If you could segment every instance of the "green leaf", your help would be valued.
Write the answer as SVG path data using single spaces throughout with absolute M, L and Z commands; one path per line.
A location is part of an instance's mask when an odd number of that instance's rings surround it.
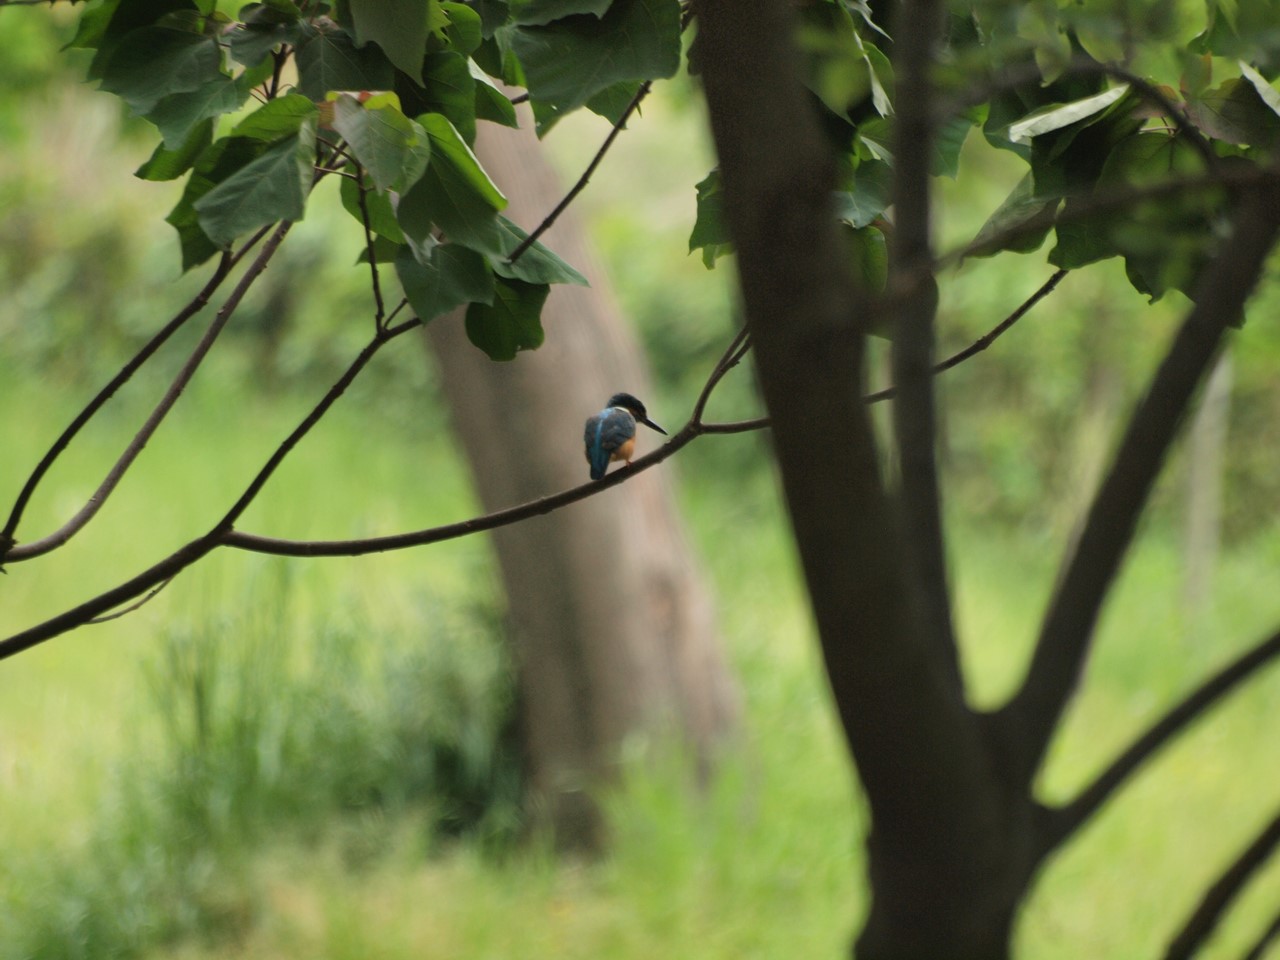
M 480 45 L 484 38 L 483 26 L 480 14 L 465 4 L 449 0 L 445 0 L 439 5 L 448 18 L 448 25 L 445 29 L 445 35 L 453 52 L 469 57 Z
M 424 94 L 421 98 L 422 105 L 418 112 L 440 113 L 447 117 L 468 144 L 474 143 L 476 130 L 476 83 L 466 58 L 459 54 L 448 51 L 429 54 L 421 67 L 424 78 Z
M 890 192 L 892 180 L 892 170 L 888 164 L 878 161 L 862 161 L 855 170 L 852 190 L 836 194 L 836 216 L 856 228 L 867 227 L 883 214 L 890 202 Z
M 218 184 L 194 204 L 201 228 L 214 244 L 225 248 L 237 237 L 260 226 L 279 220 L 301 220 L 305 212 L 306 197 L 311 185 L 315 132 L 314 122 L 303 125 L 295 136 L 283 140 Z
M 202 263 L 217 252 L 220 248 L 210 240 L 200 225 L 195 203 L 219 183 L 260 156 L 266 147 L 262 142 L 236 137 L 228 137 L 216 140 L 200 154 L 195 163 L 181 198 L 165 220 L 175 228 L 179 236 L 184 272 Z
M 135 171 L 135 176 L 141 179 L 153 181 L 164 181 L 175 180 L 190 170 L 197 158 L 212 142 L 213 119 L 207 118 L 190 130 L 185 140 L 175 148 L 169 149 L 162 143 L 156 147 L 150 158 Z
M 509 4 L 504 0 L 471 0 L 471 5 L 480 16 L 483 37 L 487 39 L 493 36 L 494 32 L 508 22 L 510 11 Z
M 297 133 L 302 124 L 318 116 L 318 108 L 311 100 L 298 94 L 288 94 L 265 103 L 240 121 L 232 130 L 232 135 L 272 142 Z
M 373 190 L 366 180 L 365 204 L 370 218 L 370 227 L 378 236 L 386 238 L 396 244 L 402 244 L 406 239 L 396 219 L 390 196 Z M 340 187 L 340 196 L 344 207 L 358 222 L 364 223 L 359 199 L 360 187 L 354 179 L 343 176 Z
M 208 82 L 224 76 L 221 71 L 221 51 L 215 40 L 197 33 L 163 27 L 144 27 L 128 34 L 118 43 L 103 67 L 100 89 L 121 96 L 137 113 L 146 114 L 161 99 L 173 94 L 196 90 Z
M 449 240 L 494 257 L 505 255 L 496 214 L 506 206 L 506 199 L 491 181 L 461 137 L 445 117 L 438 114 L 426 114 L 418 119 L 431 139 L 431 159 L 421 179 L 402 196 L 396 214 L 407 237 L 420 243 L 430 237 L 433 226 L 443 231 Z
M 713 268 L 717 258 L 732 252 L 732 240 L 724 220 L 722 188 L 718 169 L 714 169 L 696 187 L 696 217 L 689 241 L 689 253 L 700 247 L 703 251 L 703 263 L 709 269 Z
M 227 75 L 219 73 L 216 77 L 194 90 L 165 97 L 144 115 L 160 130 L 165 148 L 176 149 L 185 141 L 190 131 L 202 121 L 237 110 L 248 96 L 248 87 Z
M 614 124 L 619 123 L 639 91 L 642 84 L 638 81 L 623 81 L 612 85 L 592 96 L 585 104 L 586 108 Z
M 416 81 L 421 79 L 421 69 L 428 37 L 428 7 L 438 4 L 437 0 L 347 0 L 358 44 L 362 46 L 371 41 L 378 45 L 392 64 Z M 349 87 L 345 89 L 373 89 Z
M 519 351 L 535 349 L 543 343 L 544 334 L 540 321 L 540 313 L 550 288 L 543 284 L 529 284 L 519 280 L 501 278 L 495 281 L 495 294 L 492 304 L 474 303 L 467 310 L 465 328 L 470 341 L 494 360 L 513 360 Z
M 406 248 L 404 244 L 397 243 L 383 236 L 379 235 L 374 238 L 373 250 L 375 262 L 379 264 L 393 263 L 401 250 Z M 357 264 L 369 264 L 369 249 L 367 245 L 363 245 L 356 259 Z
M 391 89 L 394 81 L 394 69 L 379 47 L 373 46 L 358 48 L 348 35 L 336 30 L 321 30 L 306 23 L 295 55 L 298 73 L 298 88 L 300 93 L 314 101 L 323 101 L 329 91 L 374 91 Z
M 862 291 L 872 294 L 881 294 L 886 287 L 888 274 L 888 256 L 886 240 L 882 232 L 874 227 L 857 228 L 844 224 L 841 233 L 847 244 L 855 282 Z
M 468 67 L 475 82 L 475 112 L 477 119 L 482 119 L 513 128 L 519 127 L 514 104 L 489 78 L 474 62 L 469 60 Z
M 621 81 L 633 81 L 673 76 L 680 66 L 680 0 L 614 0 L 602 19 L 587 15 L 574 16 L 543 26 L 521 26 L 515 30 L 511 44 L 523 67 L 531 98 L 561 114 L 580 106 L 601 91 Z
M 530 0 L 516 13 L 515 22 L 522 25 L 544 25 L 569 16 L 583 14 L 591 14 L 599 20 L 611 6 L 612 0 Z
M 1239 60 L 1238 64 L 1245 79 L 1250 83 L 1266 106 L 1274 113 L 1280 116 L 1280 94 L 1260 73 L 1247 63 Z
M 350 94 L 339 94 L 333 102 L 334 114 L 332 125 L 347 141 L 356 158 L 369 174 L 378 191 L 404 191 L 419 179 L 430 157 L 430 144 L 426 133 L 420 125 L 404 116 L 394 94 L 381 94 L 361 103 Z
M 511 221 L 499 215 L 498 224 L 503 238 L 504 256 L 492 260 L 493 269 L 498 275 L 531 283 L 567 283 L 589 287 L 588 279 L 542 244 L 536 241 L 513 263 L 507 259 L 527 237 L 527 233 Z
M 110 0 L 101 7 L 88 9 L 75 36 L 68 46 L 76 48 L 95 49 L 96 53 L 88 69 L 88 80 L 100 80 L 107 63 L 119 43 L 130 33 L 141 28 L 155 25 L 163 17 L 176 12 L 198 12 L 198 7 L 190 0 Z
M 1128 91 L 1128 84 L 1123 84 L 1097 94 L 1064 104 L 1052 105 L 1038 109 L 1008 127 L 1008 138 L 1015 142 L 1025 143 L 1040 135 L 1069 126 L 1083 119 L 1099 114 L 1120 100 Z
M 933 142 L 933 159 L 930 172 L 935 176 L 946 176 L 954 180 L 958 174 L 960 154 L 969 132 L 974 123 L 974 118 L 972 114 L 953 117 L 941 124 L 936 130 Z
M 395 265 L 404 292 L 418 317 L 426 322 L 467 303 L 493 304 L 495 294 L 495 280 L 484 257 L 473 250 L 453 244 L 438 244 L 432 248 L 426 263 L 419 262 L 408 247 L 402 247 L 396 257 Z
M 1051 215 L 1061 200 L 1057 197 L 1047 198 L 1036 193 L 1033 174 L 1028 173 L 980 228 L 974 240 L 974 256 L 990 256 L 1004 250 L 1020 253 L 1032 252 L 1040 247 L 1053 225 Z M 1020 228 L 1013 234 L 1008 233 L 1015 228 Z
M 1245 79 L 1233 78 L 1187 102 L 1187 117 L 1208 135 L 1231 144 L 1270 147 L 1280 136 L 1280 123 L 1275 115 L 1259 96 L 1255 87 Z
M 295 4 L 286 2 L 264 3 L 250 3 L 241 8 L 239 15 L 240 22 L 233 27 L 227 37 L 233 59 L 247 66 L 254 66 L 262 62 L 272 50 L 284 44 L 296 44 L 301 35 L 300 12 Z

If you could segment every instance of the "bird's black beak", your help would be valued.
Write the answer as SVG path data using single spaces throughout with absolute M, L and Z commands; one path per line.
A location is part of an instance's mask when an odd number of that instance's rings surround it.
M 664 429 L 654 422 L 646 417 L 639 418 L 639 422 L 664 435 L 668 435 Z

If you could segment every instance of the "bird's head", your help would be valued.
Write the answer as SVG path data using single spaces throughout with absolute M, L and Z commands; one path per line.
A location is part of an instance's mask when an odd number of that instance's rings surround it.
M 641 423 L 662 434 L 668 435 L 664 429 L 648 418 L 645 406 L 639 399 L 628 393 L 617 393 L 609 399 L 607 406 L 611 408 L 616 407 L 624 409 L 631 413 L 637 422 Z

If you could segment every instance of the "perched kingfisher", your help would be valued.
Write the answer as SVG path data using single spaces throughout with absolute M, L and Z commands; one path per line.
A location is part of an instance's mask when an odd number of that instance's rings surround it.
M 621 460 L 629 464 L 634 453 L 637 422 L 641 423 L 667 436 L 664 429 L 648 418 L 644 403 L 628 393 L 617 393 L 609 399 L 605 409 L 589 418 L 586 422 L 584 434 L 586 457 L 590 465 L 590 475 L 593 480 L 599 480 L 605 475 L 609 462 Z

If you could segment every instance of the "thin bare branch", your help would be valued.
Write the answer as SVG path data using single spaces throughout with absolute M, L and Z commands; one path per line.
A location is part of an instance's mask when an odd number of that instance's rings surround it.
M 40 556 L 62 546 L 89 523 L 103 505 L 183 392 L 251 285 L 266 267 L 292 224 L 286 221 L 279 225 L 242 277 L 152 412 L 85 505 L 69 520 L 52 533 L 36 541 L 18 545 L 9 550 L 6 561 L 18 562 Z
M 85 425 L 163 344 L 192 317 L 200 312 L 231 270 L 231 257 L 229 253 L 223 255 L 211 278 L 195 297 L 154 335 L 86 405 L 54 442 L 31 473 L 16 499 L 4 528 L 0 532 L 0 542 L 11 542 L 31 496 L 49 469 Z
M 750 338 L 745 326 L 738 331 L 718 361 L 703 387 L 696 401 L 690 419 L 692 423 L 701 425 L 704 411 L 712 393 L 722 378 L 742 360 L 750 348 Z
M 139 609 L 156 597 L 172 582 L 172 578 L 162 582 L 137 601 L 113 613 L 95 617 L 87 621 L 85 625 L 97 625 L 121 618 Z
M 1205 681 L 1171 709 L 1130 745 L 1089 785 L 1070 803 L 1049 813 L 1046 818 L 1046 832 L 1043 841 L 1046 850 L 1054 848 L 1070 837 L 1094 815 L 1152 756 L 1244 682 L 1280 656 L 1280 629 Z
M 972 344 L 934 365 L 932 374 L 937 375 L 956 366 L 988 348 L 1045 297 L 1055 289 L 1069 271 L 1058 270 L 1030 296 L 998 324 Z M 701 432 L 711 434 L 732 434 L 764 429 L 770 427 L 770 418 L 764 417 L 743 421 L 716 423 L 699 423 Z M 892 399 L 898 394 L 893 386 L 864 395 L 864 403 L 872 404 Z M 748 347 L 750 343 L 743 343 L 743 351 Z
M 1267 862 L 1280 844 L 1280 813 L 1277 813 L 1249 845 L 1227 868 L 1206 892 L 1200 902 L 1171 942 L 1163 960 L 1190 960 L 1211 936 L 1226 912 L 1243 890 L 1250 878 Z
M 371 275 L 371 289 L 374 297 L 375 309 L 374 321 L 376 330 L 382 330 L 385 325 L 385 310 L 375 249 L 375 239 L 367 199 L 368 188 L 364 181 L 364 172 L 361 166 L 357 163 L 355 179 L 361 220 L 366 242 L 366 247 Z
M 638 108 L 651 89 L 652 81 L 646 80 L 641 85 L 634 97 L 612 128 L 599 149 L 583 173 L 566 195 L 532 232 L 514 249 L 508 258 L 508 262 L 513 262 L 520 258 L 552 225 L 560 215 L 585 187 L 630 117 Z
M 1271 944 L 1280 936 L 1280 913 L 1277 913 L 1269 925 L 1244 955 L 1241 960 L 1261 960 Z
M 1191 309 L 1130 423 L 1113 464 L 1096 495 L 1074 552 L 1069 557 L 1042 626 L 1025 683 L 996 718 L 1013 742 L 1024 743 L 1026 768 L 1017 773 L 1028 782 L 1034 776 L 1063 711 L 1075 688 L 1091 642 L 1099 611 L 1131 542 L 1138 519 L 1199 382 L 1216 357 L 1227 328 L 1238 319 L 1280 231 L 1280 188 L 1250 188 L 1239 206 L 1232 235 L 1206 273 Z

